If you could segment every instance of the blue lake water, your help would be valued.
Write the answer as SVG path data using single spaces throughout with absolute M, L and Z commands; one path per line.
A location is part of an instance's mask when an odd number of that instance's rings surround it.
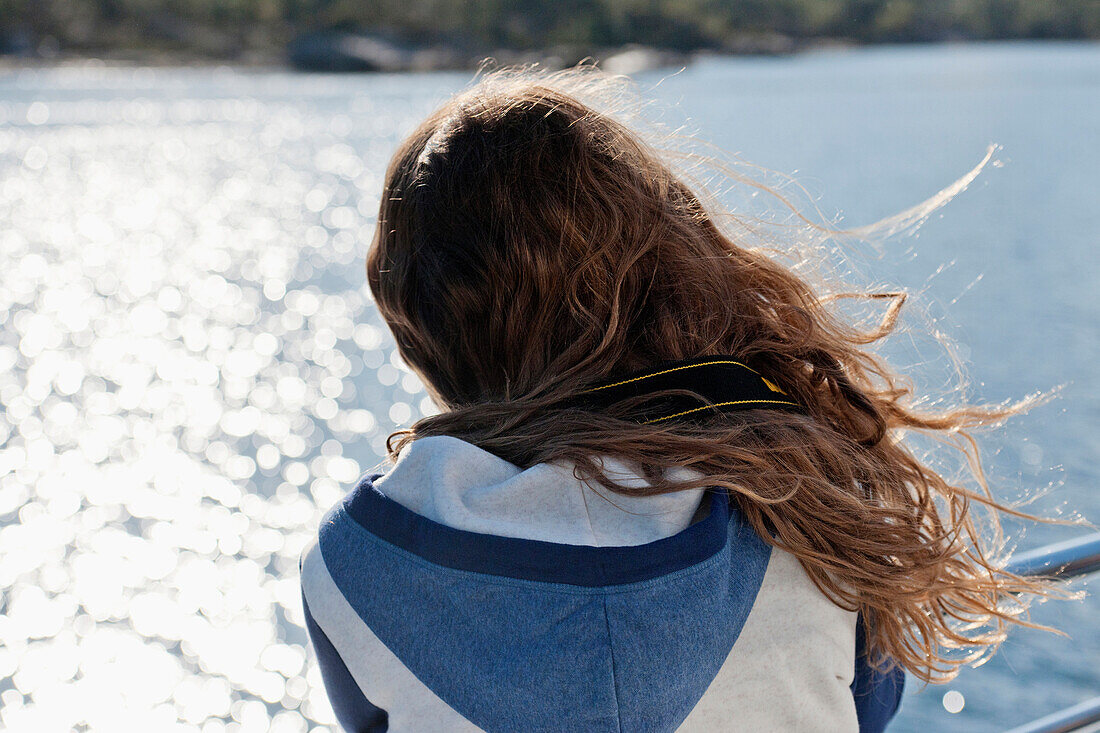
M 324 512 L 358 475 L 380 462 L 386 434 L 432 408 L 419 382 L 403 370 L 363 283 L 362 267 L 385 164 L 399 138 L 469 74 L 306 76 L 275 70 L 109 68 L 92 64 L 72 68 L 0 70 L 0 627 L 0 722 L 10 730 L 323 730 L 334 723 L 306 650 L 296 578 L 298 554 Z M 705 59 L 687 68 L 638 74 L 642 90 L 679 109 L 706 140 L 771 170 L 794 175 L 828 217 L 843 211 L 845 224 L 863 225 L 912 206 L 965 174 L 993 143 L 1001 147 L 977 181 L 911 235 L 887 241 L 854 263 L 867 283 L 910 290 L 915 313 L 956 341 L 966 361 L 972 399 L 997 403 L 1063 385 L 1058 399 L 982 438 L 991 485 L 1005 497 L 1048 488 L 1032 508 L 1100 518 L 1100 376 L 1100 216 L 1095 183 L 1100 164 L 1100 46 L 1089 44 L 998 44 L 901 47 L 811 53 L 785 58 Z M 1064 628 L 1069 638 L 1024 629 L 1012 634 L 993 660 L 941 687 L 910 685 L 894 730 L 996 731 L 1100 694 L 1100 604 L 1092 596 L 1083 602 L 1041 604 L 1032 619 Z M 916 332 L 893 351 L 923 389 L 942 390 L 946 364 Z M 1082 533 L 1082 528 L 1037 526 L 1019 542 L 1022 548 Z M 960 712 L 946 710 L 948 692 Z

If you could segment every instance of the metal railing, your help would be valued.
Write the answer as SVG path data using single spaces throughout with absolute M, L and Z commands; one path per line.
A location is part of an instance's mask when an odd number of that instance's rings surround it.
M 1100 697 L 1096 697 L 1079 704 L 1036 720 L 1022 726 L 1013 729 L 1007 733 L 1069 733 L 1073 731 L 1080 731 L 1087 726 L 1100 721 Z
M 1007 569 L 1019 575 L 1031 576 L 1042 575 L 1054 575 L 1064 580 L 1093 572 L 1100 571 L 1100 532 L 1041 547 L 1012 557 L 1006 565 Z
M 1031 576 L 1046 575 L 1068 579 L 1100 571 L 1100 532 L 1038 548 L 1012 557 L 1006 565 L 1007 569 L 1019 575 Z M 1013 729 L 1007 733 L 1069 733 L 1073 731 L 1081 731 L 1100 722 L 1100 697 L 1096 697 Z

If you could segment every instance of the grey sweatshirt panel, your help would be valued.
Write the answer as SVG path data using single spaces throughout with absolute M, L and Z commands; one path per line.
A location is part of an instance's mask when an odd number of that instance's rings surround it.
M 616 546 L 643 544 L 674 535 L 700 518 L 703 489 L 643 497 L 627 497 L 574 478 L 572 465 L 543 463 L 524 470 L 464 440 L 448 436 L 431 436 L 415 440 L 404 447 L 394 466 L 373 484 L 382 493 L 412 511 L 444 525 L 473 532 L 575 545 Z M 605 474 L 624 485 L 638 487 L 649 485 L 643 476 L 622 462 L 606 456 L 600 460 Z M 671 478 L 681 479 L 700 475 L 682 467 L 669 474 Z

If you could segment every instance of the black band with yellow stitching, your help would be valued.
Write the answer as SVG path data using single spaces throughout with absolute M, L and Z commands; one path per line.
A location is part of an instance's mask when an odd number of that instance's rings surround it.
M 657 396 L 650 400 L 639 400 L 640 404 L 628 410 L 630 417 L 646 424 L 677 420 L 695 420 L 711 415 L 716 411 L 760 409 L 803 410 L 780 386 L 734 357 L 711 356 L 664 363 L 649 369 L 606 380 L 584 391 L 566 405 L 588 410 L 603 411 L 625 400 L 671 389 L 686 389 L 701 395 L 707 402 L 687 395 Z

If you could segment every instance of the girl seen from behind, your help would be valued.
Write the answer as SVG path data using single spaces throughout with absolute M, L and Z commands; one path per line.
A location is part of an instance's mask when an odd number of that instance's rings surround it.
M 706 189 L 688 186 L 677 165 L 595 102 L 621 92 L 621 82 L 586 66 L 553 74 L 518 68 L 488 73 L 433 113 L 402 143 L 389 166 L 366 270 L 370 287 L 403 360 L 418 374 L 441 412 L 391 436 L 389 470 L 367 477 L 329 512 L 301 567 L 307 623 L 333 709 L 348 730 L 799 730 L 882 730 L 898 708 L 904 675 L 935 682 L 994 650 L 1011 624 L 1025 624 L 1028 594 L 1052 594 L 1048 585 L 999 570 L 996 513 L 1009 510 L 987 493 L 969 430 L 1001 421 L 1028 404 L 921 411 L 918 394 L 868 347 L 891 333 L 904 298 L 895 294 L 880 325 L 867 329 L 841 315 L 834 283 L 810 281 L 800 266 L 757 246 L 752 222 L 705 202 Z M 939 438 L 967 453 L 975 469 L 970 484 L 949 479 L 906 445 L 906 432 Z

